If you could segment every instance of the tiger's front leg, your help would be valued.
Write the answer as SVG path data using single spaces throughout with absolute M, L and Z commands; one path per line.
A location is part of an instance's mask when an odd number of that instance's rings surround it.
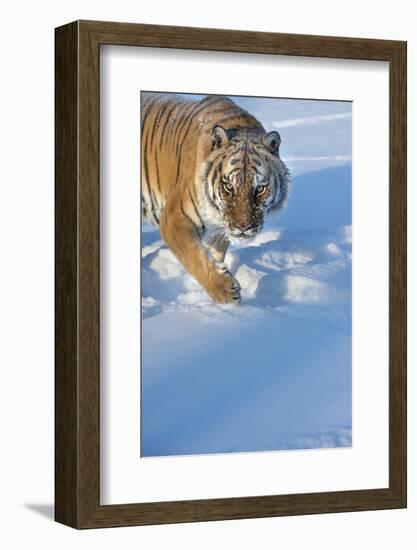
M 216 262 L 203 244 L 196 225 L 181 207 L 174 204 L 166 206 L 161 217 L 160 226 L 161 235 L 167 245 L 185 268 L 199 283 L 216 303 L 223 304 L 232 303 L 236 304 L 240 302 L 240 285 L 223 264 Z

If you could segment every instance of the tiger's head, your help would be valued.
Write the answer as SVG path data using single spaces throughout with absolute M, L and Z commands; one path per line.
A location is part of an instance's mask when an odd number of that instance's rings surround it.
M 290 184 L 290 173 L 279 157 L 280 135 L 275 131 L 267 133 L 262 129 L 225 129 L 217 124 L 212 131 L 212 150 L 206 163 L 204 173 L 206 194 L 211 207 L 215 210 L 226 235 L 231 240 L 250 239 L 262 230 L 265 214 L 273 210 L 278 211 L 284 206 L 289 192 Z

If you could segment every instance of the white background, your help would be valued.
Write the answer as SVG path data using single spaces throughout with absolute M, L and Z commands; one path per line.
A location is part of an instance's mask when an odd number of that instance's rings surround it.
M 6 548 L 30 547 L 41 548 L 112 548 L 117 545 L 123 548 L 224 548 L 230 546 L 238 548 L 268 547 L 338 549 L 365 548 L 415 548 L 417 507 L 416 451 L 417 435 L 417 382 L 415 372 L 417 357 L 417 296 L 415 282 L 417 278 L 417 194 L 415 186 L 417 162 L 413 153 L 416 149 L 417 45 L 415 17 L 411 1 L 351 2 L 344 4 L 321 0 L 281 3 L 265 0 L 259 10 L 254 3 L 246 6 L 241 2 L 214 0 L 208 4 L 192 4 L 188 1 L 142 3 L 123 1 L 74 0 L 60 3 L 18 1 L 2 5 L 0 116 L 1 132 L 1 189 L 0 214 L 2 263 L 0 293 L 1 331 L 0 362 L 4 375 L 0 389 L 2 441 L 0 485 L 2 526 L 0 540 Z M 273 31 L 400 39 L 409 40 L 409 66 L 408 83 L 409 105 L 409 313 L 409 443 L 409 509 L 405 510 L 257 520 L 77 532 L 51 522 L 53 494 L 53 34 L 53 27 L 77 18 L 233 28 Z
M 204 54 L 204 62 L 197 52 L 169 51 L 158 49 L 146 49 L 116 46 L 104 48 L 101 53 L 101 243 L 101 387 L 102 504 L 207 498 L 219 498 L 323 491 L 379 488 L 388 487 L 388 120 L 388 75 L 386 63 L 339 60 L 328 60 L 215 53 Z M 353 448 L 288 452 L 237 453 L 206 456 L 139 458 L 138 414 L 140 409 L 139 366 L 140 295 L 139 291 L 140 265 L 138 190 L 140 169 L 138 160 L 139 124 L 139 89 L 194 91 L 196 80 L 204 92 L 274 96 L 353 100 L 353 321 L 353 428 Z M 372 408 L 368 407 L 370 388 L 373 393 Z M 373 349 L 373 361 L 367 360 L 369 349 Z M 379 209 L 374 209 L 375 197 L 378 197 Z M 373 212 L 371 225 L 368 212 Z

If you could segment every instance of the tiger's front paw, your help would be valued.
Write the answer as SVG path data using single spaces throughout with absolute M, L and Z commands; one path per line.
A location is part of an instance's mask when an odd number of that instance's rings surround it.
M 241 299 L 239 282 L 227 271 L 224 271 L 217 276 L 207 290 L 212 299 L 219 304 L 239 304 Z

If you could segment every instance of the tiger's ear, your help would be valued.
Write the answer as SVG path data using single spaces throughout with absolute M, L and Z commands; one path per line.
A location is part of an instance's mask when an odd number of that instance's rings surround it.
M 279 151 L 279 147 L 281 142 L 281 139 L 279 133 L 275 131 L 271 131 L 263 137 L 263 143 L 268 150 L 272 153 L 276 155 L 278 155 Z
M 226 131 L 222 126 L 218 125 L 214 126 L 212 131 L 213 143 L 213 149 L 222 147 L 222 146 L 226 145 L 229 141 Z

